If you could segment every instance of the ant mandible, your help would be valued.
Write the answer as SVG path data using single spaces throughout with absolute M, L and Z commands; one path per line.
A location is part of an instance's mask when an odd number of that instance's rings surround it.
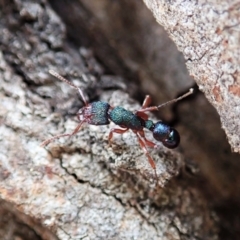
M 136 134 L 139 144 L 142 149 L 155 173 L 156 180 L 158 179 L 157 175 L 155 162 L 148 152 L 147 147 L 156 147 L 156 144 L 146 139 L 143 128 L 145 128 L 149 130 L 153 133 L 153 137 L 158 141 L 162 143 L 166 147 L 171 149 L 178 146 L 180 142 L 180 137 L 178 132 L 167 124 L 161 121 L 156 122 L 158 123 L 153 123 L 153 121 L 148 119 L 146 112 L 154 111 L 158 111 L 162 107 L 167 105 L 178 101 L 188 96 L 194 92 L 192 88 L 185 94 L 177 98 L 157 106 L 149 106 L 151 102 L 151 99 L 149 95 L 146 96 L 141 109 L 138 110 L 134 113 L 120 106 L 112 107 L 109 103 L 101 101 L 97 101 L 90 103 L 87 102 L 81 89 L 54 71 L 50 69 L 49 73 L 64 82 L 76 89 L 77 89 L 85 106 L 81 108 L 77 114 L 77 116 L 80 122 L 72 133 L 66 134 L 60 134 L 48 139 L 41 143 L 41 146 L 45 146 L 56 139 L 67 136 L 70 137 L 78 133 L 81 127 L 85 122 L 92 125 L 108 125 L 111 121 L 122 128 L 115 128 L 110 131 L 108 139 L 109 143 L 110 143 L 113 136 L 113 133 L 122 134 L 126 132 L 130 129 Z

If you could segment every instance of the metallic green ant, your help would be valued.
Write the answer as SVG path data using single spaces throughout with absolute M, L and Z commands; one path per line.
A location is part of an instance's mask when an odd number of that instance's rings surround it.
M 138 110 L 134 113 L 119 106 L 115 107 L 110 106 L 109 103 L 101 101 L 97 101 L 90 103 L 87 102 L 81 89 L 54 71 L 50 69 L 49 73 L 57 78 L 62 81 L 65 82 L 74 88 L 77 89 L 85 106 L 81 108 L 77 114 L 78 119 L 80 123 L 77 126 L 73 132 L 68 134 L 63 134 L 57 135 L 53 137 L 42 142 L 41 146 L 45 146 L 56 139 L 67 136 L 70 137 L 76 134 L 80 131 L 81 127 L 85 122 L 92 125 L 108 125 L 111 121 L 122 128 L 115 128 L 110 131 L 108 139 L 109 143 L 110 143 L 113 136 L 113 133 L 122 134 L 128 131 L 128 130 L 132 130 L 136 135 L 139 143 L 151 166 L 155 172 L 156 180 L 157 178 L 156 166 L 154 161 L 148 152 L 147 147 L 155 148 L 157 145 L 145 138 L 144 129 L 145 128 L 152 132 L 155 139 L 160 142 L 166 147 L 171 149 L 177 147 L 180 142 L 180 136 L 178 132 L 167 124 L 162 121 L 154 122 L 148 119 L 146 112 L 154 111 L 158 111 L 162 107 L 167 105 L 178 101 L 188 96 L 194 92 L 192 88 L 185 94 L 177 98 L 157 106 L 149 106 L 151 102 L 151 97 L 148 95 L 146 96 L 141 109 Z

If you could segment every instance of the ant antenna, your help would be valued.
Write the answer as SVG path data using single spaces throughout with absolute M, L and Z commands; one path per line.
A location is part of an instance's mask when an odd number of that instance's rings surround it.
M 188 92 L 181 96 L 177 98 L 164 103 L 157 106 L 158 111 L 160 108 L 165 106 L 176 102 L 184 98 L 185 98 L 190 95 L 193 94 L 194 90 L 193 88 L 190 88 Z
M 137 111 L 140 112 L 154 111 L 158 111 L 160 108 L 173 103 L 178 101 L 184 98 L 185 98 L 190 95 L 194 92 L 194 89 L 192 88 L 190 88 L 188 92 L 181 96 L 177 98 L 164 103 L 157 106 L 152 106 L 140 109 L 140 110 Z
M 89 104 L 88 103 L 85 98 L 81 89 L 71 82 L 69 81 L 65 78 L 53 70 L 49 70 L 49 73 L 53 76 L 66 83 L 76 89 L 77 89 L 85 105 Z

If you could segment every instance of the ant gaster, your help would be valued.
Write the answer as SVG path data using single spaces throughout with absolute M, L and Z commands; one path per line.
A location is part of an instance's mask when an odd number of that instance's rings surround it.
M 57 135 L 53 137 L 42 142 L 41 146 L 45 146 L 56 139 L 67 136 L 71 137 L 79 132 L 82 125 L 85 122 L 92 125 L 108 125 L 111 121 L 122 128 L 115 128 L 110 131 L 108 139 L 109 143 L 110 143 L 114 133 L 122 134 L 126 132 L 130 129 L 136 134 L 138 141 L 151 166 L 155 172 L 155 176 L 157 180 L 156 166 L 154 161 L 148 152 L 147 147 L 156 147 L 156 144 L 146 139 L 143 128 L 145 128 L 149 130 L 153 133 L 153 137 L 158 141 L 162 143 L 165 147 L 170 148 L 174 148 L 178 146 L 180 141 L 180 137 L 178 132 L 167 124 L 161 121 L 159 121 L 156 123 L 148 119 L 146 112 L 154 111 L 158 111 L 162 107 L 167 105 L 178 101 L 184 98 L 193 93 L 193 89 L 192 88 L 185 94 L 180 97 L 167 102 L 157 106 L 149 106 L 151 102 L 151 99 L 149 95 L 146 96 L 141 109 L 138 110 L 134 113 L 119 106 L 115 107 L 110 106 L 109 103 L 101 101 L 97 101 L 90 103 L 87 102 L 81 89 L 54 71 L 50 69 L 49 73 L 57 78 L 62 81 L 65 82 L 74 88 L 77 89 L 85 106 L 81 108 L 77 114 L 77 116 L 80 122 L 72 133 L 67 134 L 63 134 Z

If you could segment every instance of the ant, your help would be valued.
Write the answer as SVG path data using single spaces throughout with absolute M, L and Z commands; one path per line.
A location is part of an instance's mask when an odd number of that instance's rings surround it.
M 80 123 L 77 126 L 73 132 L 68 134 L 63 134 L 57 135 L 53 137 L 42 142 L 40 146 L 44 146 L 57 139 L 67 136 L 70 137 L 78 133 L 81 127 L 85 122 L 92 125 L 108 125 L 111 121 L 122 128 L 115 128 L 110 131 L 108 139 L 109 145 L 113 136 L 113 133 L 122 134 L 128 131 L 128 130 L 132 130 L 136 135 L 139 143 L 142 149 L 155 173 L 155 177 L 157 178 L 156 166 L 153 159 L 148 152 L 147 147 L 155 148 L 158 145 L 146 139 L 143 128 L 145 128 L 149 130 L 153 133 L 153 137 L 160 142 L 166 147 L 171 149 L 175 148 L 179 145 L 180 141 L 180 136 L 178 132 L 167 124 L 161 121 L 156 122 L 158 123 L 153 123 L 153 121 L 148 119 L 146 112 L 154 111 L 158 111 L 162 107 L 167 105 L 178 101 L 188 96 L 194 92 L 192 88 L 185 94 L 177 98 L 157 106 L 149 106 L 151 102 L 151 97 L 148 95 L 146 96 L 141 109 L 138 110 L 134 113 L 125 109 L 121 106 L 113 107 L 109 105 L 109 103 L 101 101 L 97 101 L 90 103 L 88 103 L 81 89 L 63 77 L 53 70 L 49 70 L 49 73 L 64 82 L 76 89 L 79 93 L 83 102 L 84 102 L 85 106 L 81 108 L 77 114 L 78 119 Z M 84 77 L 85 75 L 81 76 Z

